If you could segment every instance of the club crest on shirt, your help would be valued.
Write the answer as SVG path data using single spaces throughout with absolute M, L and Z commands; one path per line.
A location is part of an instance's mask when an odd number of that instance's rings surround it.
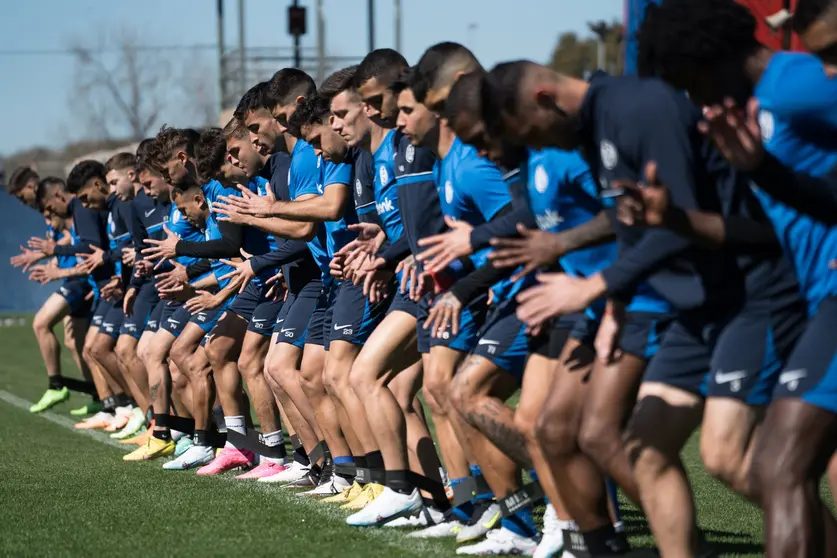
M 388 184 L 388 179 L 389 179 L 387 170 L 385 165 L 381 165 L 379 168 L 379 174 L 382 187 Z
M 450 180 L 445 181 L 445 198 L 447 203 L 449 204 L 453 203 L 454 195 L 452 184 Z
M 182 216 L 179 210 L 176 207 L 172 213 L 171 221 L 174 224 L 178 223 L 181 219 Z
M 405 156 L 405 158 L 408 163 L 412 163 L 414 161 L 415 153 L 415 147 L 412 145 L 408 145 L 406 149 Z
M 108 216 L 108 230 L 111 236 L 115 236 L 116 232 L 116 228 L 115 223 L 113 219 L 113 216 L 109 211 Z
M 608 170 L 613 170 L 618 162 L 618 153 L 614 144 L 608 140 L 602 140 L 600 144 L 600 155 L 603 166 Z
M 363 189 L 362 184 L 360 179 L 358 177 L 355 182 L 355 188 L 357 196 L 360 197 L 362 194 Z
M 761 130 L 761 134 L 763 143 L 768 143 L 773 137 L 775 130 L 775 122 L 774 117 L 770 111 L 766 110 L 759 110 L 758 121 Z
M 543 165 L 538 165 L 535 171 L 534 179 L 534 183 L 536 191 L 541 194 L 545 193 L 548 188 L 549 182 L 549 178 L 547 173 Z

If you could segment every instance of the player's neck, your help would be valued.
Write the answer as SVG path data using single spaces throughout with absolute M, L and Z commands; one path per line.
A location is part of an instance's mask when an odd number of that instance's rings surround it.
M 449 152 L 456 138 L 455 133 L 446 126 L 440 123 L 439 128 L 439 137 L 438 142 L 434 149 L 435 153 L 439 159 L 444 159 Z
M 295 137 L 291 135 L 286 133 L 285 135 L 284 133 L 285 138 L 285 142 L 287 147 L 288 153 L 292 153 L 294 149 L 298 139 Z
M 143 187 L 142 186 L 140 183 L 133 183 L 134 193 L 134 197 L 135 197 L 139 194 Z
M 391 130 L 390 128 L 385 128 L 379 125 L 373 123 L 371 129 L 369 136 L 369 150 L 373 155 L 378 150 Z
M 759 82 L 767 67 L 775 53 L 775 51 L 761 45 L 752 55 L 745 60 L 744 67 L 744 72 L 750 82 L 754 86 Z
M 589 88 L 590 84 L 583 80 L 564 76 L 556 82 L 555 89 L 557 94 L 556 97 L 561 100 L 560 107 L 563 111 L 570 115 L 574 115 L 580 112 L 585 97 Z

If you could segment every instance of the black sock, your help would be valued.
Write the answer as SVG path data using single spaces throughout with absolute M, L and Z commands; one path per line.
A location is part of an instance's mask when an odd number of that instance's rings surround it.
M 205 430 L 201 430 L 195 429 L 193 436 L 193 441 L 195 445 L 207 447 L 211 445 L 209 442 L 209 431 Z
M 152 433 L 152 437 L 162 440 L 167 441 L 171 440 L 171 436 L 169 428 L 161 429 L 155 428 Z
M 155 428 L 161 428 L 168 429 L 169 426 L 168 421 L 168 414 L 160 414 L 154 413 Z
M 130 397 L 124 393 L 120 393 L 113 396 L 114 402 L 116 407 L 124 407 L 130 404 Z
M 411 494 L 415 487 L 409 480 L 409 471 L 405 470 L 387 470 L 385 474 L 386 479 L 385 483 L 387 487 L 401 494 Z
M 216 428 L 220 432 L 226 432 L 223 409 L 219 406 L 212 409 L 212 415 Z
M 616 533 L 612 524 L 608 523 L 607 525 L 595 530 L 582 533 L 583 538 L 589 552 L 594 556 L 601 555 L 618 555 L 626 552 L 631 548 L 626 537 L 623 533 Z
M 355 481 L 362 485 L 368 484 L 371 480 L 368 478 L 369 472 L 368 463 L 365 456 L 358 457 L 353 458 L 356 469 Z
M 114 396 L 105 397 L 102 401 L 103 407 L 104 412 L 112 413 L 115 409 L 116 406 Z
M 294 448 L 293 456 L 293 460 L 301 465 L 308 467 L 311 463 L 303 447 L 301 446 Z
M 95 403 L 101 403 L 100 399 L 97 393 L 93 393 L 91 396 L 92 401 Z
M 53 390 L 60 390 L 64 387 L 64 383 L 63 378 L 60 374 L 55 376 L 48 376 L 48 389 Z
M 370 470 L 371 482 L 380 484 L 384 484 L 386 479 L 385 474 L 384 463 L 381 451 L 374 451 L 366 454 L 365 457 L 369 470 Z

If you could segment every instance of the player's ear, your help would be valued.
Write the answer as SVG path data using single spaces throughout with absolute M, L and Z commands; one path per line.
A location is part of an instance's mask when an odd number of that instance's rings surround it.
M 135 170 L 131 169 L 126 172 L 128 178 L 131 182 L 135 182 L 137 180 L 137 176 Z
M 186 153 L 183 151 L 178 151 L 176 155 L 176 157 L 180 162 L 184 164 L 188 161 L 188 157 Z
M 535 99 L 534 99 L 537 104 L 542 107 L 553 106 L 555 105 L 555 97 L 552 91 L 548 89 L 544 88 L 539 88 L 534 92 Z
M 297 97 L 295 100 L 295 104 L 298 105 L 302 104 L 305 98 L 304 96 L 297 96 Z

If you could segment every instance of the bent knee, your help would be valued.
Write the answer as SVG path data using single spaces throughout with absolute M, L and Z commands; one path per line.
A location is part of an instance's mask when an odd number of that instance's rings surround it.
M 537 419 L 535 427 L 535 436 L 539 443 L 552 454 L 555 455 L 570 453 L 577 447 L 577 438 L 576 434 L 570 426 L 569 421 L 557 420 L 548 413 L 542 413 Z
M 431 378 L 425 377 L 423 392 L 434 400 L 436 406 L 442 414 L 446 413 L 449 407 L 449 397 L 451 386 L 451 380 L 444 378 Z

